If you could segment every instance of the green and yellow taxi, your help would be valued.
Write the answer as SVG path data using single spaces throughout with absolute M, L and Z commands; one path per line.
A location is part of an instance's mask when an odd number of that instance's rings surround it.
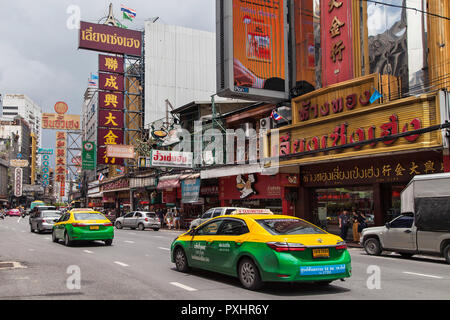
M 108 246 L 112 244 L 114 237 L 114 228 L 112 222 L 99 212 L 94 211 L 90 209 L 74 209 L 69 211 L 65 214 L 54 224 L 52 232 L 52 239 L 55 243 L 63 239 L 66 246 L 71 246 L 76 241 L 93 241 L 100 240 L 105 242 Z
M 335 280 L 351 277 L 351 258 L 345 242 L 339 237 L 331 234 L 302 219 L 289 216 L 264 213 L 253 214 L 248 210 L 244 213 L 237 212 L 228 216 L 222 216 L 212 219 L 189 231 L 177 237 L 171 245 L 171 261 L 175 264 L 178 271 L 188 272 L 191 267 L 204 269 L 237 277 L 245 288 L 252 290 L 257 290 L 266 282 L 315 282 L 326 285 Z

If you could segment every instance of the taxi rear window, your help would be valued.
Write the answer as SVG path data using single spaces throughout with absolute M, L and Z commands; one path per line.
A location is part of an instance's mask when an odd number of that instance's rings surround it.
M 257 222 L 266 230 L 273 235 L 290 235 L 313 234 L 323 234 L 327 233 L 322 230 L 311 224 L 301 220 L 293 219 L 258 219 Z
M 78 213 L 74 214 L 75 221 L 86 220 L 105 220 L 105 218 L 104 216 L 100 214 L 86 213 Z

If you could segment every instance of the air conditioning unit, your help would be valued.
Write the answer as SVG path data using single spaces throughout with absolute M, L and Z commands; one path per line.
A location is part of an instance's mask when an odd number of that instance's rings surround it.
M 268 118 L 264 118 L 260 120 L 260 131 L 267 131 L 271 129 L 272 129 L 272 120 L 269 116 Z

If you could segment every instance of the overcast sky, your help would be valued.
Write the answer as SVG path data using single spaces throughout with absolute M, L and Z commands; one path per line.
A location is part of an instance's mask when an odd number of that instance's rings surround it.
M 71 16 L 67 11 L 69 7 L 74 5 L 79 7 L 82 21 L 97 22 L 108 13 L 109 4 L 113 3 L 115 16 L 131 29 L 143 30 L 145 20 L 159 16 L 162 23 L 215 32 L 215 0 L 0 0 L 0 94 L 26 94 L 42 108 L 44 112 L 54 112 L 53 107 L 58 100 L 68 102 L 70 114 L 80 114 L 83 96 L 87 86 L 90 73 L 96 73 L 98 68 L 98 53 L 78 49 L 78 30 L 72 30 L 67 27 L 67 22 Z M 121 4 L 137 11 L 137 17 L 133 22 L 123 21 L 120 9 Z M 43 147 L 54 147 L 55 131 L 43 130 Z

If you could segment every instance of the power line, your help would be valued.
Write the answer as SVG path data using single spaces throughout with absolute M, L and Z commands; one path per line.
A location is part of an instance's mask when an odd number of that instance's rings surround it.
M 422 10 L 412 7 L 410 7 L 399 5 L 390 4 L 377 1 L 373 0 L 360 0 L 363 1 L 370 2 L 376 4 L 387 6 L 404 9 L 411 10 L 422 13 L 428 15 L 444 19 L 449 20 L 450 20 L 450 18 L 436 14 L 432 13 Z

